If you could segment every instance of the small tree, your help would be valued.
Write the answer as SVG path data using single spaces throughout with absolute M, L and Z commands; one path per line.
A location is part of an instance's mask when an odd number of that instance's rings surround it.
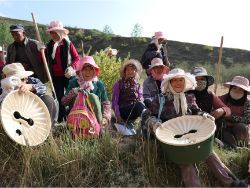
M 1 23 L 0 26 L 0 32 L 1 40 L 3 41 L 0 41 L 0 45 L 4 44 L 6 45 L 10 44 L 13 40 L 12 36 L 11 35 L 9 30 L 9 26 L 7 24 L 3 23 Z
M 138 23 L 136 23 L 133 28 L 131 35 L 131 37 L 141 37 L 143 29 L 143 27 Z
M 109 25 L 105 25 L 103 29 L 103 32 L 106 34 L 113 34 L 113 31 Z

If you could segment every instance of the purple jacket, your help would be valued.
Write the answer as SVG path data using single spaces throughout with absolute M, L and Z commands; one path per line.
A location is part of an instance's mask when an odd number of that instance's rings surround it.
M 112 102 L 112 108 L 114 111 L 116 117 L 119 117 L 120 115 L 120 109 L 119 111 L 120 105 L 119 106 L 120 102 L 120 88 L 119 81 L 116 81 L 114 85 L 113 86 Z M 139 87 L 137 91 L 138 91 L 137 93 L 138 97 L 138 101 L 143 101 L 142 88 L 139 83 Z

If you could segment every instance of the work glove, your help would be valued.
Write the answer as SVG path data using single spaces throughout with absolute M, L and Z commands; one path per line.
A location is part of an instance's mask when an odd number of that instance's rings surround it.
M 67 78 L 69 78 L 76 75 L 76 71 L 70 66 L 65 70 L 65 72 L 64 76 Z
M 37 46 L 37 50 L 40 51 L 41 51 L 42 48 L 43 50 L 47 48 L 46 47 L 43 42 L 36 42 Z
M 201 115 L 205 118 L 208 118 L 212 120 L 213 121 L 215 121 L 215 118 L 209 114 L 208 113 L 204 113 Z

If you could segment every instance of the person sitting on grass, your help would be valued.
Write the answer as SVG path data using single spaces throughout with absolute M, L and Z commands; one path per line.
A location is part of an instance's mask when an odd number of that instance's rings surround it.
M 246 78 L 242 76 L 235 76 L 231 82 L 227 82 L 223 85 L 228 88 L 229 88 L 228 92 L 224 95 L 220 96 L 220 98 L 231 110 L 231 114 L 229 117 L 225 118 L 225 120 L 222 133 L 222 140 L 231 147 L 233 148 L 237 148 L 239 146 L 248 146 L 249 140 L 250 118 L 250 99 L 249 95 L 248 95 L 250 91 L 249 80 Z
M 103 130 L 105 130 L 109 124 L 111 117 L 111 106 L 104 83 L 96 78 L 98 76 L 100 72 L 100 68 L 98 66 L 95 62 L 93 57 L 91 56 L 86 56 L 82 58 L 81 57 L 79 64 L 76 69 L 76 71 L 77 77 L 72 78 L 69 82 L 69 84 L 65 94 L 62 99 L 62 104 L 66 106 L 69 106 L 69 112 L 72 107 L 74 103 L 75 99 L 78 94 L 79 91 L 84 90 L 92 94 L 94 94 L 98 97 L 98 101 L 94 101 L 98 103 L 100 103 L 95 106 L 97 109 L 97 106 L 101 106 L 101 110 L 100 108 L 98 113 L 102 113 L 100 114 L 102 115 L 95 114 L 99 122 L 102 126 Z M 98 118 L 99 116 L 101 116 L 99 120 Z
M 21 63 L 17 62 L 13 62 L 15 63 L 8 64 L 4 66 L 2 70 L 4 75 L 5 75 L 5 78 L 1 80 L 1 86 L 3 90 L 3 92 L 1 96 L 1 100 L 12 90 L 18 89 L 20 93 L 21 92 L 24 93 L 29 91 L 35 94 L 40 97 L 47 107 L 51 117 L 52 126 L 55 123 L 56 109 L 55 103 L 53 97 L 46 95 L 46 91 L 47 89 L 45 85 L 37 78 L 32 77 L 31 75 L 35 74 L 34 73 L 33 71 L 26 71 Z
M 202 110 L 208 113 L 214 117 L 216 121 L 216 125 L 217 127 L 215 135 L 220 140 L 222 135 L 221 136 L 222 129 L 220 126 L 221 122 L 225 117 L 229 117 L 231 115 L 231 111 L 229 107 L 228 107 L 222 102 L 220 98 L 210 91 L 208 91 L 208 87 L 214 84 L 214 80 L 213 76 L 207 74 L 207 72 L 205 68 L 201 67 L 193 67 L 190 73 L 194 75 L 197 82 L 197 86 L 196 86 L 195 90 L 191 90 L 187 92 L 195 95 L 197 105 Z
M 163 80 L 165 75 L 169 72 L 169 68 L 165 65 L 163 63 L 162 59 L 158 58 L 155 58 L 151 61 L 151 65 L 149 66 L 150 76 L 147 77 L 145 81 L 144 79 L 143 86 L 143 92 L 144 104 L 145 104 L 148 109 L 150 105 L 150 104 L 154 98 L 155 97 L 161 93 L 161 83 Z
M 195 98 L 193 94 L 184 93 L 190 89 L 194 89 L 196 85 L 196 81 L 193 75 L 190 74 L 181 69 L 176 68 L 171 70 L 162 83 L 161 87 L 164 99 L 162 109 L 159 113 L 160 104 L 158 98 L 152 101 L 150 108 L 145 111 L 142 115 L 142 125 L 144 129 L 153 134 L 155 134 L 157 128 L 164 122 L 174 118 L 186 115 L 202 115 L 213 120 L 215 119 L 210 115 L 200 110 L 195 102 Z M 232 172 L 228 170 L 215 152 L 212 152 L 205 161 L 209 168 L 222 185 L 226 187 L 232 186 L 233 187 L 247 187 L 247 184 L 245 182 L 232 177 Z M 186 187 L 202 187 L 200 182 L 195 164 L 179 164 L 181 172 L 182 180 Z
M 124 123 L 129 124 L 131 129 L 134 129 L 133 124 L 132 122 L 136 120 L 136 118 L 140 117 L 143 110 L 146 108 L 143 102 L 142 88 L 141 87 L 140 83 L 138 82 L 141 74 L 142 70 L 141 64 L 137 60 L 133 59 L 130 59 L 125 61 L 121 67 L 120 72 L 121 79 L 115 82 L 113 86 L 112 103 L 112 108 L 114 111 L 117 123 L 126 122 Z

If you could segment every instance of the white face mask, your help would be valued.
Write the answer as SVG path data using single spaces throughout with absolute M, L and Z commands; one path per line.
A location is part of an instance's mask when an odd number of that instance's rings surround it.
M 237 100 L 241 99 L 244 95 L 244 93 L 237 93 L 232 90 L 230 91 L 230 95 L 233 99 Z
M 205 89 L 207 85 L 207 81 L 203 80 L 199 80 L 197 81 L 197 85 L 195 89 L 195 90 L 200 91 L 204 90 Z

